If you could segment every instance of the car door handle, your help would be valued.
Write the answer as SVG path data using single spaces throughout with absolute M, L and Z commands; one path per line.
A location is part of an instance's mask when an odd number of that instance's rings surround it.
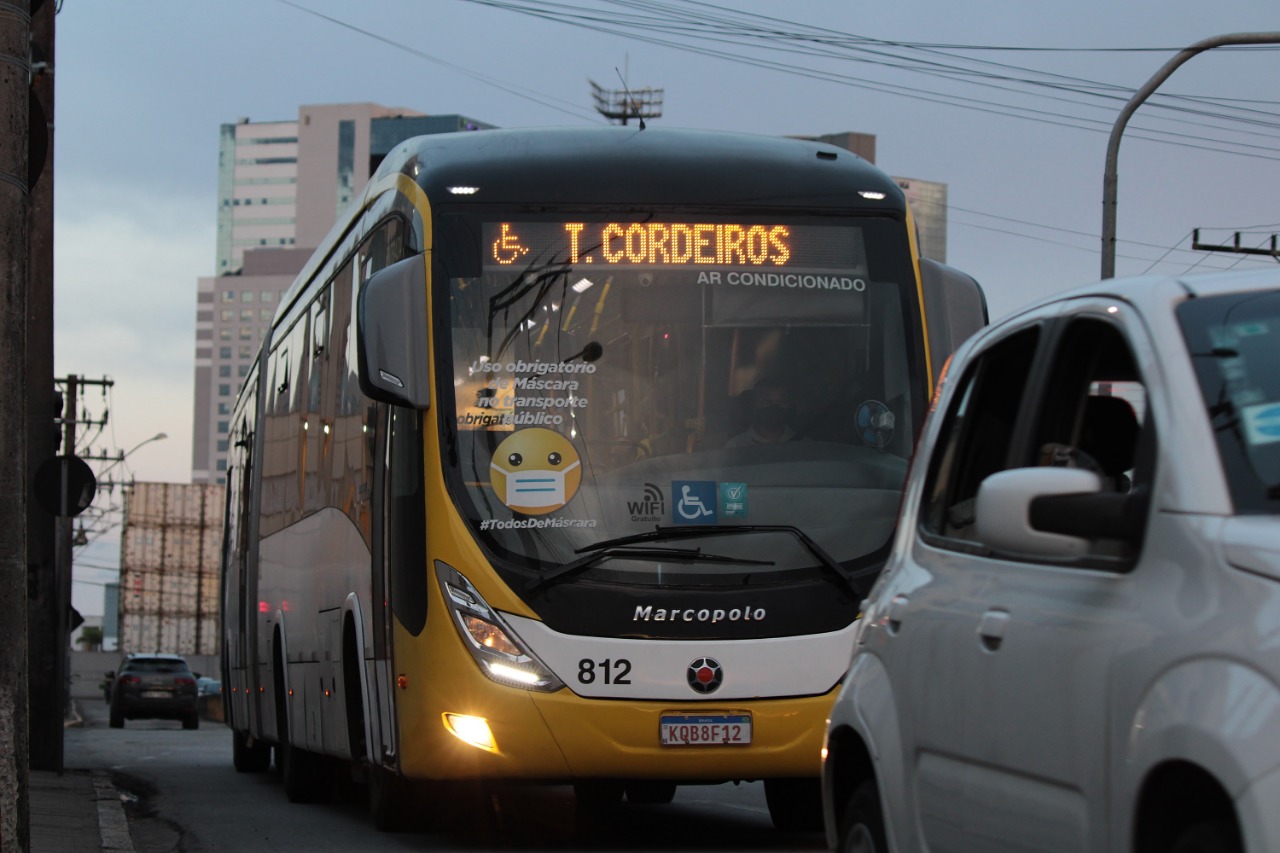
M 1002 644 L 1006 628 L 1010 615 L 1008 611 L 999 609 L 992 609 L 983 614 L 978 630 L 981 647 L 986 651 L 991 652 L 998 651 Z
M 902 621 L 908 607 L 909 602 L 907 597 L 902 595 L 896 595 L 891 598 L 888 606 L 887 617 L 887 628 L 890 635 L 896 634 L 901 628 Z

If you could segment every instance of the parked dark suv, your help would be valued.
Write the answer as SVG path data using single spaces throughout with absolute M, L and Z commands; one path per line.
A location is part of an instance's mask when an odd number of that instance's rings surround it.
M 114 677 L 110 691 L 110 708 L 109 723 L 112 728 L 123 728 L 125 719 L 173 719 L 181 721 L 184 729 L 197 729 L 199 724 L 196 677 L 182 656 L 171 654 L 132 654 L 125 657 Z

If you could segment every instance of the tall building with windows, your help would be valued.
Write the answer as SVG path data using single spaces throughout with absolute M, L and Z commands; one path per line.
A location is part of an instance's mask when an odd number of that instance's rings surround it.
M 895 180 L 906 196 L 914 216 L 921 255 L 942 262 L 946 262 L 947 246 L 947 221 L 948 187 L 947 183 L 910 178 L 897 177 Z
M 493 126 L 461 115 L 427 115 L 410 110 L 366 103 L 302 106 L 295 121 L 252 122 L 246 118 L 220 128 L 215 276 L 198 279 L 194 397 L 192 482 L 224 482 L 231 408 L 285 289 L 386 155 L 402 140 L 422 134 L 479 130 Z

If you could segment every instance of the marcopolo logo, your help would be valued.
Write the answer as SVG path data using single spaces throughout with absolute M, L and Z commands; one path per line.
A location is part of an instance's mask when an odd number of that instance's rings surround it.
M 719 662 L 712 658 L 704 657 L 694 661 L 689 665 L 686 675 L 689 686 L 696 692 L 702 694 L 708 694 L 714 692 L 723 683 L 723 671 Z
M 695 622 L 706 623 L 763 621 L 767 616 L 765 608 L 741 607 L 729 609 L 721 608 L 664 608 L 641 604 L 636 605 L 633 616 L 633 622 Z

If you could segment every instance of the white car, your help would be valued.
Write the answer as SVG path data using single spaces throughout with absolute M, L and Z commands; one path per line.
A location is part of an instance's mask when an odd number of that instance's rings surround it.
M 1265 271 L 1105 281 L 1038 304 L 976 334 L 955 354 L 913 464 L 891 558 L 866 602 L 849 673 L 830 717 L 824 751 L 823 800 L 828 843 L 841 851 L 1280 851 L 1280 272 Z

